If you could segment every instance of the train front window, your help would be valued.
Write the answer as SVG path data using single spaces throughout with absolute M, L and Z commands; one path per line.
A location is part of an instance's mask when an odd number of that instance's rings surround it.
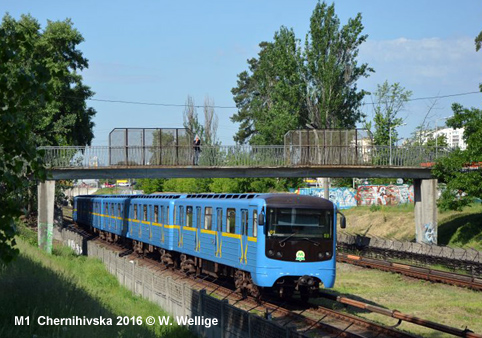
M 304 237 L 330 239 L 332 238 L 333 220 L 333 211 L 331 210 L 308 209 L 290 208 L 268 208 L 268 229 L 267 234 L 268 236 L 283 237 L 290 236 L 290 238 Z

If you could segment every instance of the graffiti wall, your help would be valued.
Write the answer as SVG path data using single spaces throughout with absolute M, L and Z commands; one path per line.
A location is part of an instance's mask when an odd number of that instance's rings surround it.
M 409 203 L 413 203 L 414 199 L 414 191 L 413 186 L 403 185 L 364 185 L 358 187 L 356 197 L 357 205 L 396 205 Z
M 413 203 L 414 199 L 414 193 L 413 186 L 403 185 L 366 185 L 362 186 L 359 186 L 357 190 L 350 188 L 329 188 L 330 201 L 334 202 L 338 208 L 343 209 L 359 206 L 382 205 L 396 205 L 409 203 Z M 298 194 L 315 196 L 323 198 L 324 192 L 323 188 L 301 188 L 294 191 Z
M 330 195 L 329 199 L 337 205 L 337 208 L 342 209 L 350 208 L 356 206 L 357 206 L 356 195 L 356 190 L 351 188 L 329 188 L 329 195 Z M 320 197 L 324 196 L 324 188 L 301 188 L 296 191 L 297 194 L 304 195 L 308 195 Z

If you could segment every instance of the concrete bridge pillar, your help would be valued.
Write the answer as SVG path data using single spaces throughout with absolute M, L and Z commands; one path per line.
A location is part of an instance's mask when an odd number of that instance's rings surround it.
M 38 186 L 38 239 L 39 247 L 48 252 L 48 253 L 52 253 L 52 240 L 53 236 L 54 214 L 55 188 L 55 181 L 49 180 L 44 182 L 40 182 Z
M 414 179 L 414 186 L 415 216 L 416 238 L 416 242 L 419 243 L 432 244 L 437 245 L 437 232 L 438 228 L 437 219 L 437 207 L 436 203 L 437 197 L 437 179 Z

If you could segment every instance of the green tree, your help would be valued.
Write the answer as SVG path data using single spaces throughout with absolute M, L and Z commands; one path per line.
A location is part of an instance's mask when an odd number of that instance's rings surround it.
M 375 145 L 389 145 L 393 146 L 398 140 L 398 132 L 396 131 L 396 127 L 401 125 L 404 120 L 396 115 L 402 110 L 412 94 L 412 92 L 401 87 L 399 83 L 390 84 L 386 81 L 381 85 L 377 85 L 377 89 L 374 95 L 374 126 L 375 130 L 373 135 Z
M 163 187 L 163 191 L 167 192 L 190 193 L 198 193 L 209 192 L 209 185 L 213 179 L 206 178 L 202 179 L 190 178 L 177 178 L 175 179 L 170 179 L 164 182 Z
M 214 100 L 207 95 L 206 94 L 203 108 L 204 114 L 204 124 L 203 128 L 204 132 L 204 137 L 202 141 L 204 145 L 213 146 L 219 146 L 220 143 L 217 137 L 218 122 L 218 118 L 215 112 L 214 107 Z
M 448 146 L 447 139 L 445 135 L 443 134 L 441 134 L 436 137 L 435 137 L 432 135 L 429 136 L 426 141 L 424 145 L 427 147 L 432 148 L 436 148 L 434 147 L 440 148 L 444 148 Z
M 310 19 L 310 30 L 307 35 L 303 50 L 292 29 L 282 27 L 275 34 L 272 42 L 261 42 L 258 57 L 248 60 L 248 70 L 238 74 L 237 86 L 232 91 L 238 112 L 231 117 L 231 121 L 240 123 L 239 129 L 234 138 L 236 142 L 261 145 L 272 144 L 282 144 L 284 135 L 288 130 L 305 129 L 308 124 L 316 128 L 353 128 L 363 115 L 359 109 L 366 92 L 358 89 L 356 83 L 360 77 L 367 77 L 373 70 L 366 64 L 358 64 L 357 59 L 360 45 L 365 41 L 367 36 L 361 34 L 363 27 L 360 13 L 354 19 L 350 19 L 347 25 L 341 27 L 340 22 L 334 11 L 334 5 L 328 6 L 324 3 L 318 3 Z
M 163 187 L 166 180 L 167 179 L 140 179 L 137 181 L 137 185 L 138 189 L 143 190 L 145 194 L 151 194 L 155 192 L 161 192 L 163 191 Z
M 202 125 L 199 121 L 196 107 L 193 98 L 189 95 L 188 95 L 185 108 L 183 115 L 184 122 L 183 124 L 190 134 L 190 137 L 193 141 L 197 134 L 201 140 L 203 139 L 204 129 Z
M 474 108 L 467 109 L 455 102 L 452 106 L 453 116 L 446 121 L 446 126 L 454 128 L 464 128 L 463 138 L 467 145 L 466 150 L 457 149 L 447 156 L 438 159 L 432 171 L 433 175 L 446 184 L 446 188 L 439 199 L 438 204 L 442 209 L 460 210 L 465 206 L 470 204 L 476 199 L 482 198 L 482 171 L 479 166 L 482 161 L 482 127 L 482 110 Z M 475 47 L 477 53 L 482 45 L 482 31 L 475 39 Z M 478 170 L 470 170 L 470 164 L 475 164 Z M 482 92 L 482 84 L 478 86 Z
M 282 27 L 275 33 L 273 42 L 260 42 L 260 51 L 257 58 L 248 60 L 249 72 L 244 71 L 238 75 L 237 87 L 232 89 L 238 112 L 231 117 L 231 121 L 240 123 L 239 131 L 234 136 L 235 141 L 240 144 L 247 143 L 260 145 L 283 144 L 285 134 L 288 130 L 297 129 L 300 125 L 304 125 L 308 120 L 305 97 L 306 87 L 303 77 L 301 51 L 293 30 Z
M 358 90 L 356 83 L 361 77 L 368 77 L 373 70 L 366 64 L 359 65 L 357 59 L 360 45 L 367 40 L 367 35 L 362 34 L 363 29 L 362 18 L 360 13 L 353 19 L 349 19 L 347 24 L 340 28 L 340 21 L 335 12 L 334 4 L 329 6 L 324 2 L 319 2 L 316 6 L 310 19 L 310 30 L 306 38 L 304 55 L 306 64 L 305 73 L 307 84 L 307 104 L 312 125 L 318 128 L 354 128 L 356 124 L 363 117 L 360 108 L 363 98 L 367 93 L 363 90 Z
M 467 144 L 467 149 L 463 150 L 457 149 L 445 157 L 439 158 L 433 169 L 433 174 L 442 182 L 446 184 L 446 189 L 444 190 L 438 203 L 442 209 L 459 210 L 464 206 L 468 205 L 473 202 L 476 198 L 482 198 L 482 171 L 479 167 L 477 170 L 470 170 L 470 165 L 475 163 L 478 167 L 482 161 L 482 130 L 480 127 L 482 124 L 482 110 L 474 108 L 468 109 L 463 107 L 459 104 L 453 104 L 452 108 L 454 115 L 446 121 L 447 126 L 454 128 L 464 128 L 464 140 Z
M 59 22 L 48 21 L 46 28 L 42 31 L 39 23 L 29 15 L 16 20 L 7 14 L 3 18 L 0 27 L 0 110 L 1 123 L 0 138 L 0 204 L 2 208 L 0 220 L 0 253 L 3 261 L 12 258 L 15 253 L 13 249 L 14 219 L 22 213 L 20 206 L 35 206 L 35 193 L 36 181 L 45 179 L 45 172 L 42 166 L 41 155 L 37 150 L 37 146 L 60 145 L 82 145 L 89 144 L 93 136 L 92 131 L 93 124 L 91 120 L 95 113 L 93 109 L 86 107 L 85 100 L 94 94 L 82 82 L 82 77 L 76 72 L 87 67 L 88 63 L 76 46 L 84 40 L 70 20 Z
M 19 252 L 15 247 L 15 219 L 22 215 L 22 198 L 30 180 L 42 180 L 46 178 L 41 159 L 41 154 L 37 151 L 35 141 L 31 135 L 33 127 L 27 118 L 30 113 L 32 101 L 40 102 L 48 99 L 48 93 L 44 85 L 49 79 L 49 75 L 45 66 L 37 62 L 37 58 L 35 45 L 29 42 L 31 29 L 20 24 L 7 15 L 4 18 L 0 27 L 0 101 L 0 119 L 1 123 L 0 134 L 0 202 L 1 211 L 0 220 L 0 261 L 9 262 Z

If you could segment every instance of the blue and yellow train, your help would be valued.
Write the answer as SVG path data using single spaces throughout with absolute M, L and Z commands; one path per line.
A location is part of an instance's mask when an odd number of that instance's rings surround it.
M 337 207 L 328 200 L 316 197 L 291 194 L 162 194 L 157 195 L 111 196 L 79 196 L 74 199 L 74 221 L 85 226 L 89 226 L 102 237 L 110 241 L 126 240 L 132 241 L 133 249 L 140 253 L 159 251 L 163 264 L 175 266 L 189 273 L 208 274 L 218 278 L 233 278 L 238 290 L 258 296 L 262 289 L 274 290 L 282 297 L 288 297 L 297 289 L 305 300 L 321 287 L 332 287 L 335 282 Z M 345 218 L 341 214 L 341 228 L 345 227 Z

